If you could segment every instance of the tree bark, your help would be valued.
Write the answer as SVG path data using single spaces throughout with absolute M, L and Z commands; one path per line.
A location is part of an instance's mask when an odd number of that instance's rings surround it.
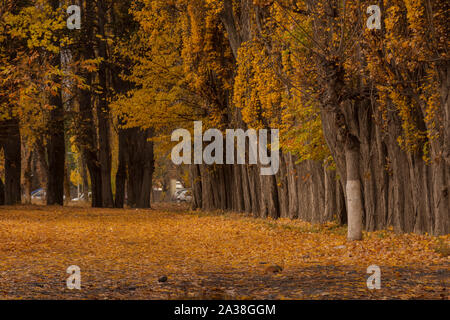
M 154 146 L 153 142 L 147 140 L 153 137 L 153 131 L 148 128 L 144 134 L 144 142 L 143 157 L 141 169 L 141 173 L 143 177 L 142 183 L 140 189 L 140 195 L 138 199 L 137 206 L 139 208 L 151 208 L 151 203 L 152 181 L 154 170 Z
M 47 145 L 47 150 L 48 166 L 47 205 L 64 205 L 64 177 L 65 155 L 65 141 L 64 118 L 64 110 L 61 89 L 59 88 L 56 93 L 50 94 L 49 103 L 53 108 L 50 113 L 49 126 L 49 139 Z M 61 58 L 60 54 L 53 54 L 51 65 L 57 68 L 61 68 Z M 52 0 L 51 3 L 53 10 L 57 10 L 59 7 L 59 1 Z M 62 79 L 58 76 L 52 80 L 62 85 Z
M 130 207 L 150 208 L 150 196 L 152 188 L 152 180 L 154 169 L 154 157 L 153 142 L 148 140 L 153 137 L 153 130 L 151 129 L 142 130 L 138 129 L 128 129 L 127 140 L 127 157 L 126 161 L 128 170 L 127 191 L 128 200 L 127 203 Z
M 23 201 L 26 205 L 31 203 L 32 181 L 33 180 L 32 163 L 33 153 L 27 145 L 23 145 L 23 170 L 23 195 L 24 193 Z
M 84 89 L 78 89 L 77 97 L 79 109 L 79 118 L 77 130 L 77 143 L 81 150 L 83 162 L 85 163 L 89 173 L 91 185 L 92 197 L 92 207 L 102 207 L 103 205 L 101 168 L 98 153 L 98 144 L 97 133 L 94 122 L 94 111 L 93 96 L 91 87 L 93 84 L 94 74 L 85 70 L 80 70 L 79 74 L 85 81 L 88 88 Z M 84 31 L 81 35 L 81 41 L 86 44 L 82 48 L 79 53 L 81 59 L 95 59 L 94 46 L 94 26 L 93 24 L 95 20 L 94 3 L 92 0 L 83 1 L 82 14 L 83 20 L 82 22 Z
M 47 148 L 48 167 L 47 190 L 47 205 L 63 205 L 64 187 L 64 177 L 65 155 L 64 126 L 64 114 L 61 97 L 59 91 L 58 95 L 51 98 L 49 103 L 55 108 L 51 111 L 50 122 L 50 137 Z
M 126 151 L 127 153 L 126 144 L 126 139 L 125 135 L 127 134 L 126 130 L 119 130 L 119 146 L 118 167 L 116 175 L 116 179 L 115 208 L 123 208 L 125 203 L 125 189 L 127 174 Z
M 1 178 L 0 179 L 0 206 L 5 204 L 5 189 L 4 184 Z
M 70 174 L 69 169 L 67 166 L 67 162 L 64 169 L 64 194 L 65 198 L 64 202 L 66 205 L 70 203 L 71 199 L 71 189 Z
M 13 119 L 2 124 L 7 128 L 5 132 L 8 138 L 3 141 L 4 154 L 5 158 L 5 205 L 15 205 L 21 203 L 21 139 L 18 120 Z
M 98 97 L 97 113 L 99 141 L 99 159 L 101 171 L 102 187 L 101 186 L 103 206 L 110 208 L 114 206 L 111 181 L 111 158 L 110 135 L 109 110 L 108 99 L 108 70 L 106 61 L 108 60 L 105 28 L 107 15 L 107 9 L 105 1 L 103 0 L 97 2 L 98 14 L 98 32 L 102 37 L 98 39 L 98 49 L 97 56 L 103 59 L 100 65 L 98 72 L 99 84 L 101 92 Z
M 194 164 L 190 164 L 190 172 L 192 191 L 193 198 L 192 207 L 193 210 L 197 209 L 201 209 L 203 208 L 202 201 L 202 180 L 201 178 L 199 165 Z
M 102 194 L 102 181 L 100 165 L 97 155 L 97 151 L 96 132 L 94 126 L 92 107 L 92 96 L 90 90 L 80 90 L 78 94 L 80 114 L 80 123 L 77 136 L 77 143 L 80 147 L 82 151 L 83 162 L 86 163 L 90 177 L 92 194 L 92 207 L 103 207 Z M 87 75 L 87 83 L 90 84 L 91 76 Z
M 357 149 L 350 147 L 346 147 L 346 170 L 347 174 L 346 189 L 347 201 L 348 223 L 348 240 L 362 240 L 362 228 L 363 206 L 361 190 L 361 184 L 359 176 L 359 153 Z
M 48 187 L 48 164 L 46 154 L 47 154 L 46 149 L 42 140 L 43 139 L 37 139 L 35 146 L 36 146 L 37 158 L 38 161 L 37 166 L 37 172 L 39 177 L 40 185 L 44 190 L 46 195 Z

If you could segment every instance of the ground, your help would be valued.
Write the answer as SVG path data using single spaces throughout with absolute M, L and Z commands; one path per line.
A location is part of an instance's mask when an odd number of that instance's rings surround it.
M 257 219 L 236 214 L 192 212 L 184 206 L 158 206 L 152 210 L 134 210 L 94 209 L 79 207 L 65 207 L 21 206 L 0 208 L 0 299 L 415 299 L 448 299 L 450 262 L 448 251 L 450 236 L 434 237 L 427 235 L 399 235 L 390 230 L 364 234 L 364 241 L 350 243 L 345 240 L 345 228 L 333 224 L 313 225 L 299 221 Z M 81 268 L 81 290 L 69 290 L 65 284 L 69 275 L 66 271 L 71 264 Z M 367 267 L 377 264 L 381 270 L 381 290 L 367 289 Z M 167 281 L 160 283 L 161 277 L 167 277 Z

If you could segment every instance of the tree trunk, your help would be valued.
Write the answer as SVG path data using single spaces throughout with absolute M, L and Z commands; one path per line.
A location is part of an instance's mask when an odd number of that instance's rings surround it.
M 23 147 L 24 152 L 23 153 L 23 163 L 24 161 L 23 169 L 24 167 L 23 174 L 23 190 L 24 196 L 23 201 L 26 205 L 31 203 L 32 181 L 33 180 L 32 163 L 33 153 L 26 144 Z
M 80 90 L 78 94 L 79 99 L 80 121 L 79 130 L 77 136 L 77 144 L 81 147 L 83 162 L 86 163 L 90 177 L 92 194 L 92 207 L 103 207 L 102 194 L 102 183 L 101 172 L 96 150 L 96 132 L 94 126 L 92 110 L 92 100 L 90 91 L 86 90 Z M 87 83 L 90 84 L 90 76 L 87 76 Z
M 77 130 L 76 140 L 82 154 L 82 160 L 87 168 L 90 177 L 92 197 L 92 207 L 103 207 L 102 186 L 102 180 L 100 163 L 98 153 L 98 144 L 97 133 L 94 121 L 94 112 L 93 95 L 91 87 L 93 84 L 94 74 L 85 70 L 80 70 L 79 74 L 85 81 L 88 88 L 84 89 L 78 89 L 77 98 L 79 110 L 79 120 Z M 88 0 L 83 2 L 82 11 L 82 19 L 83 31 L 80 36 L 82 41 L 86 44 L 79 53 L 81 60 L 87 59 L 94 59 L 95 55 L 94 51 L 95 33 L 93 24 L 95 20 L 94 1 Z
M 64 175 L 65 153 L 64 128 L 62 101 L 60 97 L 52 97 L 50 104 L 56 107 L 51 112 L 51 131 L 47 149 L 48 167 L 48 175 L 47 182 L 48 180 L 47 193 L 47 205 L 63 205 L 64 187 Z
M 336 188 L 336 174 L 335 170 L 329 169 L 329 165 L 325 165 L 323 169 L 324 171 L 324 176 L 325 180 L 324 181 L 325 195 L 324 214 L 324 218 L 321 222 L 328 221 L 332 221 L 337 215 L 337 211 Z
M 47 205 L 63 205 L 64 187 L 65 146 L 64 117 L 64 111 L 61 90 L 59 88 L 55 94 L 50 94 L 49 103 L 53 108 L 50 113 L 49 126 L 49 138 L 47 146 L 48 169 Z M 57 68 L 61 68 L 61 58 L 60 54 L 53 54 L 51 65 Z M 56 11 L 59 7 L 59 1 L 53 1 L 51 2 L 52 8 Z M 61 84 L 61 77 L 57 76 L 52 80 Z
M 127 170 L 126 157 L 126 139 L 125 135 L 127 134 L 126 130 L 119 130 L 119 146 L 118 167 L 116 175 L 116 183 L 115 204 L 115 208 L 123 208 L 125 201 L 125 187 L 127 175 L 126 168 Z
M 1 178 L 0 179 L 0 205 L 4 205 L 5 203 L 5 189 L 4 184 Z
M 444 235 L 450 232 L 450 159 L 450 64 L 447 60 L 440 68 L 439 79 L 441 86 L 440 90 L 442 114 L 441 119 L 443 123 L 442 129 L 440 135 L 440 142 L 439 146 L 433 146 L 433 150 L 439 150 L 440 152 L 433 151 L 433 157 L 434 161 L 433 166 L 433 180 L 435 220 L 434 233 L 437 235 Z
M 136 129 L 128 129 L 127 139 L 126 142 L 127 146 L 126 161 L 128 170 L 127 191 L 128 200 L 127 203 L 130 207 L 150 208 L 150 196 L 152 188 L 152 178 L 154 170 L 154 157 L 153 142 L 148 140 L 153 137 L 153 130 L 151 129 L 144 130 Z
M 87 167 L 84 155 L 83 157 L 82 155 L 80 158 L 80 172 L 82 183 L 82 185 L 81 194 L 84 195 L 84 199 L 86 200 L 88 199 L 89 191 L 89 184 L 87 168 Z
M 15 205 L 21 203 L 21 140 L 19 126 L 19 122 L 16 120 L 10 120 L 4 124 L 7 128 L 7 139 L 3 142 L 5 161 L 5 205 Z
M 299 206 L 297 192 L 297 185 L 296 180 L 298 179 L 294 161 L 292 154 L 290 153 L 284 155 L 286 159 L 287 167 L 288 190 L 289 202 L 288 217 L 292 219 L 298 218 L 298 214 Z
M 153 142 L 147 140 L 153 137 L 153 132 L 151 129 L 147 129 L 145 133 L 143 133 L 143 139 L 144 147 L 142 151 L 143 153 L 142 157 L 141 174 L 143 178 L 142 183 L 140 187 L 140 194 L 137 203 L 137 208 L 150 208 L 152 203 L 150 203 L 152 188 L 152 181 L 154 170 L 154 146 Z
M 280 216 L 278 193 L 276 178 L 274 175 L 268 176 L 264 176 L 260 175 L 261 191 L 261 205 L 260 210 L 261 217 L 269 217 L 277 220 Z
M 193 200 L 192 203 L 192 208 L 193 210 L 197 209 L 201 209 L 203 208 L 202 203 L 202 182 L 200 174 L 200 170 L 199 165 L 191 164 L 190 167 L 190 172 L 192 191 Z
M 99 208 L 103 207 L 102 194 L 102 186 L 101 171 L 97 163 L 90 152 L 87 152 L 86 160 L 90 177 L 91 182 L 92 198 L 92 207 Z
M 98 121 L 99 145 L 99 159 L 101 171 L 102 185 L 102 195 L 103 207 L 107 207 L 109 208 L 114 207 L 111 180 L 111 158 L 110 133 L 108 95 L 107 66 L 106 62 L 108 59 L 107 53 L 106 34 L 105 29 L 107 14 L 107 10 L 105 1 L 97 1 L 98 15 L 98 32 L 101 36 L 98 40 L 98 51 L 97 56 L 103 59 L 99 67 L 98 74 L 100 88 L 101 91 L 98 97 L 97 114 Z
M 347 175 L 346 188 L 347 201 L 348 223 L 348 240 L 362 240 L 362 231 L 363 203 L 361 189 L 361 183 L 359 175 L 359 151 L 353 147 L 346 147 L 346 171 Z
M 69 170 L 66 163 L 64 170 L 64 194 L 65 198 L 64 202 L 66 205 L 70 203 L 71 199 L 71 188 L 70 175 Z
M 37 139 L 35 146 L 36 146 L 37 158 L 38 161 L 37 166 L 37 172 L 39 179 L 41 188 L 43 188 L 45 192 L 45 196 L 47 194 L 48 178 L 48 164 L 46 154 L 46 149 L 42 140 L 41 139 Z

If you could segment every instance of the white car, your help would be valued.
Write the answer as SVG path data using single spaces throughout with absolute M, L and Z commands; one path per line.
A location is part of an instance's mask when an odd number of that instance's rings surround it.
M 88 199 L 86 199 L 86 195 L 85 194 L 81 194 L 79 198 L 75 198 L 71 200 L 74 202 L 85 201 L 87 201 L 92 197 L 90 196 L 92 195 L 90 191 L 88 194 Z
M 192 194 L 190 190 L 183 190 L 177 197 L 177 202 L 191 202 L 192 200 Z
M 172 197 L 172 200 L 178 200 L 178 198 L 181 194 L 182 193 L 186 191 L 188 189 L 178 189 L 180 190 L 176 190 Z
M 43 188 L 39 188 L 41 189 L 36 190 L 31 193 L 31 198 L 35 200 L 41 200 L 45 199 L 46 195 L 46 193 Z

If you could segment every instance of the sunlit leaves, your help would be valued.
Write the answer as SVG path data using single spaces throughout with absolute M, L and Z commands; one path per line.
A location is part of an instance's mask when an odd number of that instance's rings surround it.
M 385 296 L 398 298 L 419 297 L 439 297 L 443 285 L 438 278 L 428 276 L 446 268 L 449 258 L 442 254 L 442 247 L 450 245 L 448 236 L 438 238 L 427 235 L 399 235 L 390 230 L 367 233 L 362 242 L 346 242 L 344 228 L 332 222 L 321 226 L 286 219 L 274 220 L 261 220 L 233 214 L 201 214 L 163 206 L 158 210 L 118 210 L 78 208 L 21 207 L 0 209 L 0 255 L 0 273 L 1 277 L 0 298 L 16 298 L 21 295 L 36 298 L 105 298 L 164 299 L 203 293 L 207 299 L 214 297 L 209 291 L 219 290 L 235 299 L 250 296 L 254 298 L 266 298 L 270 295 L 283 296 L 287 298 L 324 298 L 325 294 L 339 299 L 344 297 L 381 298 Z M 380 265 L 382 272 L 382 290 L 373 297 L 366 287 L 366 268 L 373 264 Z M 80 266 L 82 274 L 82 290 L 77 293 L 67 291 L 65 284 L 67 267 L 74 264 Z M 269 265 L 280 265 L 284 270 L 276 274 L 264 273 Z M 163 285 L 156 280 L 163 276 L 169 277 L 167 283 Z M 408 281 L 398 283 L 398 279 L 406 277 Z

